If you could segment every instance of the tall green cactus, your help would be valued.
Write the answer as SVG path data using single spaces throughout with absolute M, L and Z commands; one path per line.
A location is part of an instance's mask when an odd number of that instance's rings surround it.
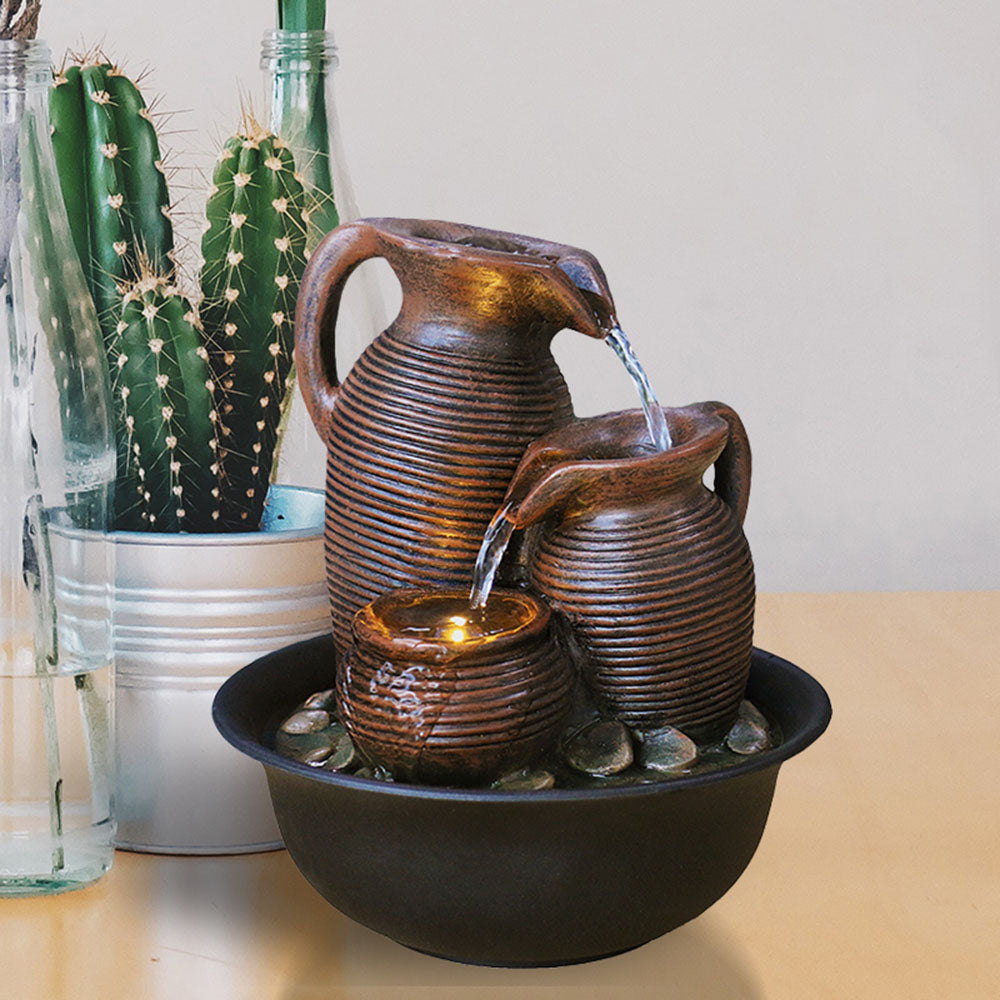
M 292 364 L 295 301 L 305 259 L 308 213 L 291 152 L 247 114 L 240 131 L 224 145 L 208 204 L 203 251 L 201 316 L 174 286 L 173 233 L 158 140 L 146 106 L 136 86 L 103 59 L 71 66 L 58 74 L 49 102 L 57 164 L 75 243 L 100 316 L 113 384 L 118 445 L 117 526 L 120 530 L 183 531 L 255 530 L 259 525 L 268 488 Z
M 118 321 L 121 283 L 140 278 L 140 254 L 145 255 L 156 270 L 165 272 L 172 266 L 173 229 L 170 217 L 170 203 L 158 141 L 151 116 L 137 87 L 112 64 L 103 62 L 69 66 L 57 75 L 50 99 L 53 147 L 74 240 L 106 336 L 111 334 Z
M 124 290 L 110 350 L 118 447 L 117 522 L 118 530 L 189 531 L 219 531 L 223 474 L 215 383 L 195 310 L 164 277 L 142 264 L 139 278 Z
M 202 247 L 203 320 L 213 335 L 210 351 L 224 396 L 221 409 L 225 429 L 226 477 L 222 518 L 224 529 L 258 524 L 269 480 L 292 360 L 295 303 L 304 263 L 306 236 L 303 187 L 296 177 L 292 155 L 280 140 L 248 117 L 242 130 L 226 142 L 214 174 Z

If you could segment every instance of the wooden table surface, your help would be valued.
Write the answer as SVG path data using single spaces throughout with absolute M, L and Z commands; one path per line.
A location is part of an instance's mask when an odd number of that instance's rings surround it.
M 284 853 L 205 859 L 118 854 L 111 873 L 90 889 L 51 898 L 0 901 L 0 996 L 6 1000 L 147 1000 L 296 1000 L 300 998 L 547 997 L 583 998 L 622 996 L 742 1000 L 848 998 L 972 1000 L 1000 995 L 1000 593 L 760 595 L 755 642 L 803 666 L 826 686 L 834 705 L 833 723 L 820 742 L 783 766 L 764 839 L 748 870 L 725 898 L 697 920 L 631 953 L 587 965 L 544 970 L 503 970 L 462 966 L 412 952 L 344 918 L 310 889 Z

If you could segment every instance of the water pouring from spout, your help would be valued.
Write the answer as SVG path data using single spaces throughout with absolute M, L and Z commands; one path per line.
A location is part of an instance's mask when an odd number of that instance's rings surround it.
M 470 606 L 473 611 L 484 610 L 498 570 L 515 529 L 515 523 L 507 517 L 513 509 L 513 502 L 509 502 L 499 509 L 492 519 L 484 535 L 473 572 L 472 584 L 470 594 Z
M 672 446 L 671 435 L 662 411 L 645 370 L 635 355 L 630 342 L 619 324 L 615 323 L 606 340 L 623 364 L 634 383 L 639 395 L 650 437 L 654 450 L 665 451 Z

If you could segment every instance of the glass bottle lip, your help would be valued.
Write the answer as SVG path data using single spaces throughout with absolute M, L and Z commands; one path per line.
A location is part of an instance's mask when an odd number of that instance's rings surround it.
M 48 89 L 52 82 L 52 63 L 50 50 L 46 42 L 36 39 L 24 41 L 0 39 L 0 92 L 20 92 L 39 89 Z
M 303 68 L 300 64 L 306 63 L 315 68 L 336 68 L 338 61 L 338 52 L 333 33 L 325 30 L 301 31 L 290 31 L 282 29 L 270 29 L 263 34 L 261 52 L 261 69 L 273 72 L 278 69 Z

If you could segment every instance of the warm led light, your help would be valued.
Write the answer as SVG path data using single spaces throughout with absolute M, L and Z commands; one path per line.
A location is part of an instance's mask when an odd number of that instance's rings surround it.
M 464 626 L 468 624 L 468 619 L 465 617 L 460 615 L 456 615 L 449 618 L 448 621 L 452 624 L 460 627 Z
M 448 639 L 453 642 L 460 643 L 466 639 L 466 633 L 464 629 L 459 627 L 452 630 L 448 633 Z

